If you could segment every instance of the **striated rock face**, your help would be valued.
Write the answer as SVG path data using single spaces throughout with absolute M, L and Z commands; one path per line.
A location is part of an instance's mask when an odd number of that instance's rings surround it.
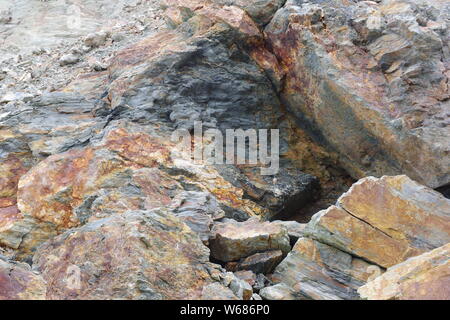
M 41 246 L 35 255 L 34 264 L 48 283 L 47 299 L 200 299 L 206 287 L 218 281 L 213 280 L 211 274 L 220 274 L 220 267 L 209 263 L 209 251 L 198 238 L 186 225 L 163 210 L 134 211 L 89 223 L 83 227 L 69 231 Z
M 399 263 L 408 258 L 443 245 L 450 242 L 450 205 L 448 200 L 438 193 L 419 184 L 404 176 L 377 178 L 370 177 L 361 180 L 339 199 L 337 205 L 319 213 L 313 218 L 308 227 L 310 234 L 321 241 L 327 243 L 386 268 Z
M 0 300 L 44 300 L 46 297 L 46 284 L 41 276 L 31 271 L 31 268 L 26 263 L 9 262 L 0 258 Z
M 254 254 L 248 257 L 241 260 L 238 264 L 236 268 L 238 270 L 250 270 L 256 273 L 267 274 L 271 273 L 274 269 L 281 261 L 283 258 L 283 252 L 280 250 L 275 250 L 259 253 Z
M 0 53 L 15 52 L 13 43 L 23 49 L 17 57 L 9 53 L 0 58 L 0 254 L 6 252 L 11 261 L 0 256 L 0 299 L 351 299 L 368 298 L 380 299 L 447 298 L 448 244 L 450 240 L 450 201 L 428 187 L 446 187 L 450 181 L 448 108 L 449 92 L 448 4 L 444 1 L 400 0 L 363 1 L 323 0 L 121 0 L 114 4 L 98 1 L 75 2 L 86 11 L 75 42 L 61 43 L 69 31 L 59 23 L 68 17 L 63 2 L 25 3 L 8 1 L 0 3 Z M 201 131 L 225 133 L 227 129 L 279 129 L 279 172 L 265 176 L 260 169 L 270 164 L 208 163 L 186 156 L 186 150 L 172 137 L 175 129 L 191 135 L 201 122 Z M 318 212 L 307 225 L 291 221 L 267 222 L 329 207 L 353 182 L 342 167 L 355 179 L 369 175 L 406 174 L 420 183 L 403 176 L 361 179 L 330 208 Z M 205 135 L 201 152 L 211 147 L 215 139 Z M 40 36 L 29 43 L 23 31 L 40 32 Z M 60 15 L 49 24 L 42 23 L 47 13 Z M 99 7 L 111 13 L 108 19 L 97 17 Z M 164 15 L 169 28 L 159 28 Z M 184 146 L 199 143 L 191 137 Z M 35 49 L 36 41 L 49 48 Z
M 362 298 L 373 300 L 450 300 L 450 244 L 447 245 L 413 258 L 409 259 L 402 263 L 388 269 L 386 273 L 379 277 L 369 282 L 358 290 Z
M 255 219 L 250 219 L 245 222 L 236 222 L 232 220 L 222 223 L 216 223 L 212 231 L 212 237 L 210 240 L 211 253 L 214 258 L 224 262 L 236 261 L 254 254 L 260 252 L 275 250 L 280 250 L 285 256 L 290 250 L 289 237 L 285 229 L 277 225 L 266 222 L 260 223 Z
M 341 163 L 354 177 L 406 174 L 421 183 L 434 188 L 450 183 L 449 167 L 450 133 L 448 120 L 449 78 L 448 3 L 444 1 L 398 0 L 367 1 L 319 0 L 308 1 L 288 0 L 265 29 L 267 44 L 272 54 L 255 49 L 253 56 L 279 86 L 281 96 L 302 125 L 309 128 L 319 142 L 339 152 Z
M 293 249 L 275 270 L 273 277 L 277 287 L 272 290 L 287 299 L 359 299 L 358 290 L 366 281 L 382 274 L 386 268 L 392 267 L 410 258 L 446 244 L 450 242 L 450 201 L 435 191 L 421 185 L 404 176 L 376 178 L 371 177 L 363 179 L 353 185 L 351 189 L 338 200 L 337 205 L 316 214 L 305 228 L 304 236 L 298 240 Z M 410 287 L 411 293 L 415 290 Z

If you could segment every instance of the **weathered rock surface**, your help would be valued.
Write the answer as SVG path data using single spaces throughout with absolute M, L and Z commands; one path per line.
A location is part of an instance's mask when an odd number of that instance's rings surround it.
M 402 263 L 390 268 L 381 276 L 369 282 L 358 290 L 362 298 L 373 300 L 450 300 L 450 244 L 447 245 L 413 258 L 409 259 Z
M 257 253 L 274 250 L 280 250 L 285 256 L 290 250 L 289 237 L 286 230 L 280 226 L 265 222 L 261 223 L 254 219 L 250 219 L 245 222 L 238 222 L 231 220 L 221 223 L 215 224 L 212 231 L 213 234 L 210 243 L 211 254 L 214 258 L 224 262 L 236 261 L 242 258 L 245 258 Z
M 290 109 L 315 137 L 317 141 L 339 152 L 342 165 L 355 177 L 405 174 L 425 185 L 434 188 L 450 183 L 449 167 L 450 133 L 448 119 L 448 101 L 449 97 L 448 74 L 450 60 L 448 35 L 449 25 L 448 13 L 449 7 L 447 1 L 398 0 L 368 1 L 318 0 L 308 1 L 288 0 L 265 29 L 268 52 L 260 48 L 254 49 L 253 56 L 268 73 L 280 89 L 280 93 Z
M 0 258 L 0 300 L 44 300 L 46 297 L 46 284 L 42 278 L 42 277 L 31 271 L 31 268 L 26 263 L 9 262 Z
M 273 278 L 275 283 L 290 290 L 274 290 L 285 298 L 312 299 L 360 299 L 357 291 L 366 281 L 382 274 L 386 268 L 392 267 L 410 258 L 446 244 L 450 242 L 450 201 L 437 192 L 419 184 L 403 175 L 394 177 L 383 177 L 379 179 L 371 177 L 363 179 L 353 185 L 351 189 L 338 200 L 337 205 L 316 214 L 306 228 L 304 232 L 305 237 L 299 239 L 290 253 L 275 270 Z
M 34 264 L 48 284 L 47 299 L 201 299 L 205 289 L 210 299 L 211 292 L 206 287 L 218 281 L 211 278 L 211 274 L 220 273 L 220 267 L 209 262 L 209 250 L 203 245 L 198 236 L 177 218 L 173 217 L 164 210 L 157 209 L 152 211 L 133 211 L 92 222 L 78 229 L 71 230 L 46 243 L 38 249 L 34 259 Z
M 286 228 L 288 232 L 292 247 L 296 242 L 297 240 L 305 235 L 305 231 L 307 224 L 297 223 L 299 222 L 293 221 L 273 221 L 272 223 L 278 224 Z
M 333 207 L 315 216 L 309 225 L 314 237 L 348 252 L 384 267 L 389 267 L 399 263 L 408 258 L 433 249 L 450 242 L 450 201 L 437 192 L 419 184 L 404 176 L 377 178 L 370 177 L 361 180 L 337 201 L 339 208 Z
M 268 274 L 272 272 L 276 266 L 280 263 L 283 258 L 283 252 L 280 250 L 273 250 L 275 251 L 270 251 L 259 253 L 254 254 L 248 257 L 241 260 L 236 266 L 236 270 L 250 270 L 256 273 Z
M 403 175 L 394 177 L 383 177 L 379 179 L 371 177 L 363 179 L 353 185 L 351 189 L 338 200 L 338 207 L 334 206 L 315 215 L 307 228 L 307 233 L 316 239 L 385 268 L 395 265 L 407 259 L 446 244 L 450 242 L 450 201 L 437 192 L 419 184 Z

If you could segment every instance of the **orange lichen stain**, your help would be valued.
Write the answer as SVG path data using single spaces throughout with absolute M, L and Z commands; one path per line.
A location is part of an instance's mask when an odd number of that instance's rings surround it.
M 130 133 L 122 128 L 113 131 L 108 135 L 105 143 L 108 148 L 109 149 L 116 152 L 121 156 L 128 160 L 144 166 L 154 167 L 159 163 L 164 163 L 166 164 L 171 163 L 170 155 L 170 151 L 163 141 L 155 139 L 144 133 Z

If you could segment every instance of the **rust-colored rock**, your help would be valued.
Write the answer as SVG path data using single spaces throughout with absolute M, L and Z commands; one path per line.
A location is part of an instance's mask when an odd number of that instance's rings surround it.
M 369 282 L 358 290 L 362 298 L 373 300 L 450 300 L 450 244 L 447 245 L 413 258 L 409 259 L 402 263 L 388 269 L 386 273 Z
M 338 205 L 352 215 L 378 229 L 395 239 L 407 241 L 411 247 L 421 250 L 430 250 L 444 245 L 450 241 L 450 200 L 445 198 L 441 194 L 418 183 L 405 176 L 397 176 L 393 177 L 383 177 L 379 179 L 371 177 L 360 180 L 345 194 L 338 201 Z
M 156 209 L 152 211 L 136 212 L 129 212 L 122 215 L 117 215 L 90 223 L 81 228 L 72 230 L 42 245 L 35 255 L 34 264 L 48 284 L 47 299 L 199 299 L 211 291 L 205 287 L 217 282 L 211 278 L 211 274 L 220 273 L 220 267 L 209 262 L 209 249 L 203 245 L 198 236 L 179 220 L 163 210 Z
M 0 257 L 0 300 L 44 300 L 46 297 L 46 284 L 41 276 L 36 273 L 32 272 L 30 266 L 24 263 L 11 262 L 5 261 Z
M 333 206 L 328 209 L 316 214 L 309 225 L 313 237 L 340 249 L 344 251 L 348 252 L 384 267 L 389 267 L 403 261 L 409 257 L 420 254 L 422 250 L 412 247 L 406 239 L 396 239 L 391 237 L 382 231 L 375 228 L 363 220 L 357 218 L 336 206 Z

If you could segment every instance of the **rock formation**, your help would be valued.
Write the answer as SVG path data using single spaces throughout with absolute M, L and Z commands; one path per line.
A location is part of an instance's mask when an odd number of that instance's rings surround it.
M 311 299 L 359 299 L 358 288 L 384 272 L 386 268 L 395 268 L 408 259 L 450 243 L 450 201 L 437 192 L 421 185 L 403 176 L 377 178 L 370 177 L 363 179 L 353 185 L 351 189 L 338 200 L 336 205 L 317 213 L 306 227 L 304 236 L 298 240 L 290 253 L 275 270 L 273 277 L 275 284 L 273 288 L 265 288 L 262 297 L 282 296 L 284 298 Z M 435 283 L 437 289 L 448 292 L 444 281 Z M 448 259 L 446 252 L 438 250 L 436 259 Z M 393 281 L 391 277 L 386 277 L 386 282 Z
M 0 264 L 0 299 L 421 299 L 448 299 L 448 244 L 450 240 L 450 201 L 434 189 L 445 192 L 450 182 L 449 43 L 450 6 L 445 1 L 403 0 L 358 1 L 328 0 L 158 0 L 85 1 L 79 22 L 63 1 L 27 3 L 6 0 L 0 4 Z M 258 164 L 225 163 L 198 163 L 172 135 L 176 131 L 193 134 L 201 123 L 202 132 L 226 133 L 228 129 L 256 130 L 279 129 L 279 171 L 265 176 L 260 169 L 272 165 L 259 159 Z M 202 153 L 214 144 L 212 138 L 204 137 Z M 99 14 L 99 7 L 111 13 L 110 20 Z M 311 213 L 316 213 L 307 224 L 275 219 L 308 221 Z M 47 13 L 58 17 L 46 24 Z M 41 38 L 29 40 L 36 33 Z

